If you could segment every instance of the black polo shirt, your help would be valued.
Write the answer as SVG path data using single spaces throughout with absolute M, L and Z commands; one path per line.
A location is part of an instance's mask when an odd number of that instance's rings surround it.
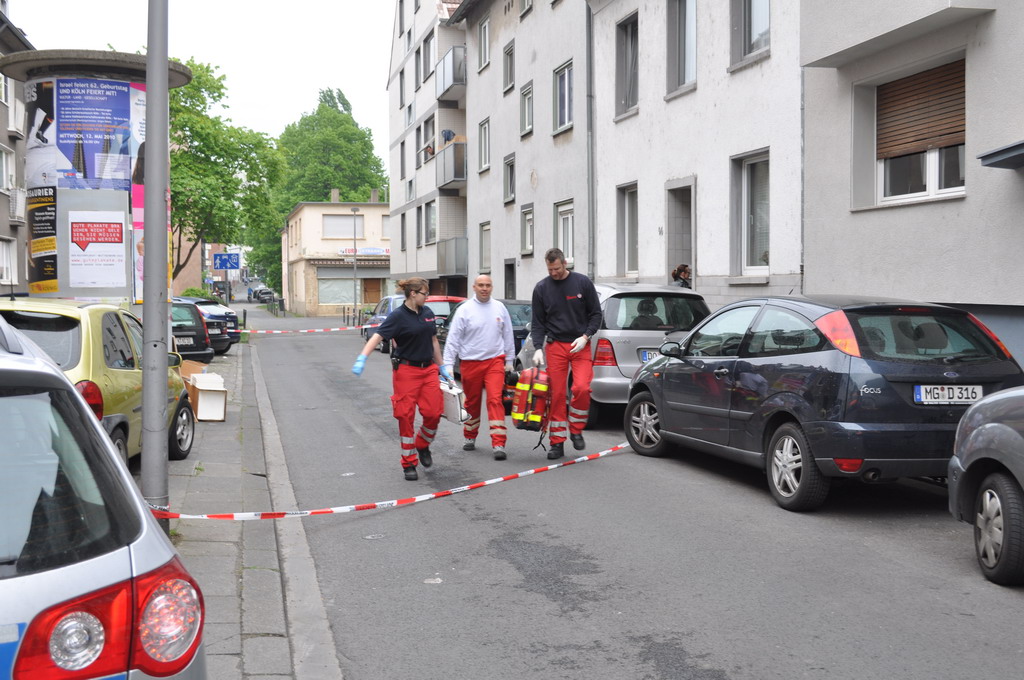
M 433 339 L 436 334 L 435 313 L 425 305 L 417 314 L 403 303 L 389 315 L 376 331 L 386 342 L 393 339 L 397 346 L 394 353 L 397 358 L 413 361 L 432 361 L 434 357 Z

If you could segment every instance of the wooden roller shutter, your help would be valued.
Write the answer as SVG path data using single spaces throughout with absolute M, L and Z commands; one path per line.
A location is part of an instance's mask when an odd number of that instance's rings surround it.
M 879 86 L 877 90 L 877 159 L 889 158 L 965 143 L 965 60 L 957 61 Z

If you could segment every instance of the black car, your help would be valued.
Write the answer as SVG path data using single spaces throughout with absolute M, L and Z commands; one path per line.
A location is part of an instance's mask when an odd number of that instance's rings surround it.
M 532 310 L 532 302 L 523 300 L 500 300 L 507 308 L 512 322 L 513 334 L 514 352 L 518 353 L 528 335 L 527 324 L 531 322 Z M 443 353 L 444 345 L 453 319 L 459 308 L 468 301 L 463 301 L 456 305 L 449 316 L 438 326 L 437 337 Z
M 171 328 L 175 343 L 176 351 L 185 359 L 207 363 L 211 362 L 216 352 L 208 329 L 212 324 L 214 331 L 213 336 L 227 338 L 227 343 L 230 347 L 230 339 L 227 335 L 226 324 L 222 321 L 205 320 L 197 306 L 190 302 L 173 302 L 171 310 Z
M 945 477 L 957 424 L 970 404 L 993 392 L 1024 383 L 1021 368 L 995 335 L 970 314 L 954 308 L 914 302 L 834 296 L 796 298 L 759 298 L 729 304 L 707 318 L 680 342 L 666 342 L 659 350 L 661 357 L 645 364 L 632 379 L 624 423 L 628 442 L 640 455 L 666 455 L 671 444 L 679 444 L 765 469 L 771 493 L 779 505 L 790 510 L 811 510 L 824 503 L 832 478 L 852 478 L 870 482 L 907 477 Z

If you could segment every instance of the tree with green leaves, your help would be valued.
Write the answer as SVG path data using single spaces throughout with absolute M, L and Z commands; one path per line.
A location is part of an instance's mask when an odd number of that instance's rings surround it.
M 271 189 L 280 179 L 283 163 L 272 139 L 262 133 L 231 125 L 230 121 L 211 114 L 213 107 L 221 104 L 226 95 L 224 76 L 216 74 L 216 67 L 189 59 L 187 64 L 192 71 L 192 81 L 187 85 L 170 91 L 170 113 L 172 238 L 174 247 L 173 275 L 180 274 L 202 242 L 231 244 L 243 242 L 243 229 L 276 228 L 279 222 L 272 206 Z

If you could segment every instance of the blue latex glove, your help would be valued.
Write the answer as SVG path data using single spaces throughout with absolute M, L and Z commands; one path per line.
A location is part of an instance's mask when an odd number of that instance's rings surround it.
M 360 354 L 357 358 L 355 362 L 352 367 L 352 371 L 356 376 L 360 376 L 363 372 L 367 356 Z
M 439 372 L 442 377 L 450 384 L 454 384 L 454 380 L 449 370 L 449 366 L 443 365 L 439 367 Z

